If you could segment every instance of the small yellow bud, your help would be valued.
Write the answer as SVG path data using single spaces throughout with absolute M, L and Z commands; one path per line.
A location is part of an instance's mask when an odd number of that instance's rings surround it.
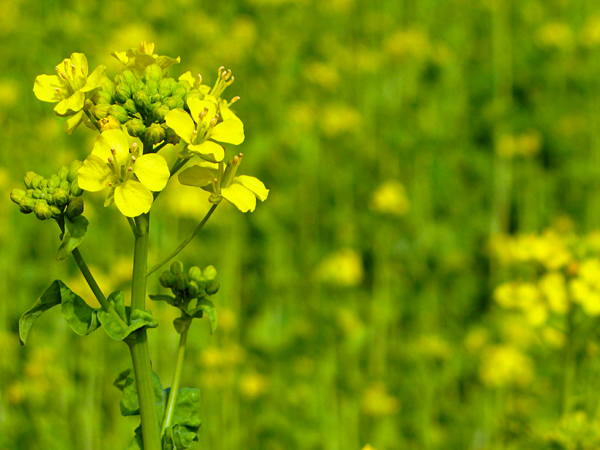
M 101 132 L 114 129 L 119 130 L 121 129 L 121 124 L 117 118 L 109 114 L 106 118 L 99 120 L 98 124 Z

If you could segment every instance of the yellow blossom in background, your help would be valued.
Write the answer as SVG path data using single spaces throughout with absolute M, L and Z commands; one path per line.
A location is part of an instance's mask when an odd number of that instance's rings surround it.
M 356 286 L 362 282 L 363 276 L 363 263 L 360 254 L 354 250 L 350 249 L 341 249 L 329 255 L 321 262 L 316 271 L 316 278 L 325 283 L 339 286 L 348 287 Z
M 454 353 L 451 344 L 439 336 L 434 334 L 420 336 L 419 338 L 413 345 L 415 350 L 418 354 L 427 357 L 425 358 L 441 361 L 447 360 L 452 357 Z
M 502 340 L 503 343 L 512 346 L 521 350 L 525 350 L 532 347 L 539 340 L 537 331 L 529 321 L 527 316 L 517 316 L 512 315 L 501 318 L 499 325 L 499 329 Z
M 591 316 L 596 316 L 600 315 L 600 292 L 592 287 L 581 278 L 575 278 L 570 281 L 569 286 L 574 302 L 580 304 L 585 313 Z
M 483 354 L 479 373 L 482 380 L 487 386 L 494 387 L 499 387 L 512 385 L 523 386 L 528 384 L 532 381 L 534 374 L 534 365 L 532 359 L 524 353 L 514 347 L 503 345 L 497 345 L 487 349 Z
M 407 196 L 405 188 L 403 184 L 397 181 L 391 180 L 379 186 L 374 192 L 371 198 L 370 205 L 370 209 L 378 213 L 395 215 L 400 216 L 407 214 L 410 210 L 410 202 Z
M 334 138 L 345 133 L 355 132 L 359 127 L 362 120 L 360 112 L 353 107 L 340 103 L 329 103 L 324 106 L 322 113 L 321 121 L 319 123 L 325 136 L 329 138 Z
M 20 94 L 19 89 L 19 85 L 13 80 L 5 79 L 0 81 L 0 107 L 7 108 L 15 105 L 18 99 Z
M 467 351 L 473 354 L 479 352 L 488 342 L 490 337 L 489 332 L 486 328 L 479 326 L 471 330 L 470 330 L 464 340 L 464 345 Z
M 593 47 L 600 44 L 600 15 L 596 14 L 588 17 L 584 26 L 580 39 L 582 44 L 589 47 Z
M 269 384 L 269 380 L 264 376 L 260 374 L 256 373 L 249 373 L 242 376 L 240 380 L 239 385 L 240 392 L 244 398 L 251 400 L 255 399 L 263 395 L 267 391 Z
M 335 88 L 340 83 L 340 75 L 334 66 L 319 62 L 311 62 L 303 69 L 304 77 L 310 82 L 330 90 Z
M 552 347 L 557 348 L 563 348 L 565 341 L 565 337 L 564 333 L 551 326 L 545 326 L 540 330 L 543 341 Z
M 575 43 L 574 35 L 572 29 L 566 23 L 558 22 L 550 22 L 539 29 L 537 35 L 537 42 L 542 47 L 553 48 L 561 50 L 569 50 L 573 48 Z
M 366 389 L 362 397 L 361 406 L 364 413 L 368 415 L 378 417 L 393 414 L 399 410 L 400 406 L 398 399 L 390 395 L 389 394 L 385 385 L 383 382 L 377 382 Z
M 565 276 L 559 272 L 549 272 L 541 277 L 538 283 L 538 287 L 540 291 L 546 299 L 549 309 L 553 312 L 559 314 L 563 314 L 567 312 L 569 305 Z
M 373 447 L 369 444 L 365 445 L 361 450 L 375 450 L 374 447 Z
M 416 26 L 406 29 L 398 30 L 388 37 L 385 43 L 385 48 L 391 57 L 401 60 L 410 57 L 421 59 L 425 59 L 430 55 L 432 46 L 426 33 Z
M 542 138 L 540 133 L 536 131 L 531 131 L 526 133 L 518 135 L 507 134 L 501 136 L 496 149 L 499 155 L 508 158 L 519 155 L 522 156 L 533 156 L 540 152 L 542 144 Z

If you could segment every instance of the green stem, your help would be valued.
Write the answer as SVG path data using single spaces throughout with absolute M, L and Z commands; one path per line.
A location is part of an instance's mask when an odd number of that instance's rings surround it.
M 86 115 L 94 125 L 98 131 L 100 131 L 99 127 L 98 122 L 91 114 L 88 110 L 84 110 L 84 112 Z
M 164 417 L 160 434 L 163 435 L 165 431 L 171 424 L 174 413 L 181 377 L 182 376 L 184 359 L 188 332 L 192 319 L 188 316 L 187 320 L 184 319 L 182 326 L 183 326 L 180 336 L 175 371 L 174 373 Z
M 200 223 L 188 237 L 167 257 L 160 262 L 156 264 L 146 272 L 146 277 L 154 272 L 167 263 L 189 244 L 200 230 L 201 230 L 212 214 L 218 205 L 219 204 L 214 204 L 211 208 Z
M 84 260 L 78 248 L 75 248 L 72 253 L 73 256 L 82 274 L 86 280 L 93 293 L 105 311 L 113 315 L 116 319 L 123 329 L 127 329 L 127 325 L 110 304 L 102 292 L 96 281 Z
M 146 328 L 142 328 L 128 341 L 133 363 L 139 401 L 144 450 L 161 450 L 162 445 L 159 434 L 159 426 L 154 395 L 151 363 L 149 353 Z M 147 264 L 149 221 L 149 214 L 143 214 L 136 219 L 137 224 L 135 238 L 134 263 L 132 281 L 132 310 L 145 310 L 146 282 L 145 272 Z

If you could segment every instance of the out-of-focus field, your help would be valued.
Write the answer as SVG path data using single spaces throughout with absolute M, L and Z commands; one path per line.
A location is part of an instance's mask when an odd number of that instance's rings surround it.
M 25 349 L 18 347 L 17 319 L 57 277 L 95 306 L 94 299 L 71 259 L 57 263 L 58 227 L 21 214 L 8 196 L 29 169 L 48 176 L 75 158 L 85 159 L 96 135 L 83 127 L 67 137 L 50 104 L 37 101 L 32 91 L 34 79 L 74 52 L 85 52 L 92 68 L 104 63 L 113 77 L 120 65 L 109 53 L 135 47 L 142 41 L 156 42 L 156 53 L 182 58 L 168 73 L 177 77 L 188 69 L 214 84 L 218 66 L 231 67 L 236 79 L 224 97 L 241 96 L 235 110 L 246 126 L 242 173 L 259 177 L 272 192 L 250 215 L 223 204 L 194 242 L 179 257 L 188 265 L 216 265 L 222 288 L 214 299 L 220 315 L 218 332 L 210 337 L 205 319 L 192 327 L 183 384 L 201 389 L 203 400 L 199 450 L 358 450 L 369 442 L 376 450 L 477 449 L 595 449 L 600 447 L 600 259 L 600 26 L 600 4 L 590 0 L 330 0 L 257 0 L 210 2 L 147 0 L 63 1 L 1 0 L 0 9 L 0 213 L 0 450 L 116 450 L 126 448 L 138 420 L 120 417 L 114 378 L 130 365 L 127 348 L 99 331 L 85 338 L 75 336 L 54 309 L 38 320 Z M 92 224 L 81 249 L 105 292 L 128 288 L 133 241 L 127 222 L 114 207 L 102 208 L 103 195 L 86 194 L 86 215 Z M 150 265 L 173 249 L 192 230 L 208 208 L 205 194 L 173 182 L 152 209 Z M 161 327 L 149 331 L 154 368 L 167 386 L 178 342 L 170 324 L 176 314 L 164 304 L 151 304 Z M 149 279 L 149 293 L 162 293 L 157 273 Z

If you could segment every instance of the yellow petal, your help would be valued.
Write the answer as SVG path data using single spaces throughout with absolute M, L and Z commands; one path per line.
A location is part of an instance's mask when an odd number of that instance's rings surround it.
M 118 166 L 123 166 L 129 161 L 129 145 L 127 137 L 123 131 L 118 129 L 112 129 L 103 132 L 97 137 L 93 147 L 92 154 L 97 156 L 106 163 L 108 163 L 108 158 L 116 159 Z M 111 150 L 115 151 L 114 156 Z
M 178 175 L 179 182 L 184 185 L 202 187 L 210 184 L 215 177 L 214 173 L 210 169 L 196 165 L 186 169 Z
M 153 200 L 153 196 L 150 190 L 143 186 L 140 182 L 131 179 L 116 187 L 114 194 L 114 202 L 123 215 L 130 217 L 135 217 L 140 215 L 149 211 L 152 205 Z
M 178 79 L 180 81 L 184 81 L 188 82 L 191 87 L 194 88 L 198 81 L 198 80 L 197 76 L 196 79 L 191 73 L 191 71 L 188 71 L 180 76 Z
M 62 117 L 72 115 L 77 112 L 82 110 L 85 100 L 85 96 L 83 92 L 77 91 L 71 96 L 62 100 L 55 106 L 54 110 L 56 114 Z
M 63 80 L 57 75 L 40 75 L 35 79 L 33 91 L 36 96 L 39 100 L 47 102 L 57 102 L 64 98 L 68 93 L 68 88 Z
M 161 191 L 166 185 L 170 177 L 170 171 L 164 157 L 157 154 L 146 154 L 137 159 L 134 165 L 134 173 L 142 184 L 151 191 Z
M 229 119 L 233 119 L 241 121 L 231 110 L 227 104 L 226 100 L 221 100 L 219 106 L 220 115 L 224 121 Z
M 82 92 L 88 92 L 100 87 L 103 82 L 107 78 L 105 72 L 106 67 L 103 65 L 99 65 L 87 79 L 85 85 L 81 89 Z
M 216 125 L 210 134 L 210 138 L 220 142 L 229 143 L 236 145 L 240 144 L 245 140 L 243 124 L 239 119 L 228 119 Z
M 74 115 L 70 116 L 63 124 L 63 128 L 64 132 L 70 135 L 79 125 L 84 119 L 84 111 L 80 111 Z
M 126 53 L 127 52 L 112 52 L 111 55 L 113 56 L 126 66 L 129 60 L 129 58 Z
M 238 183 L 245 187 L 254 193 L 258 199 L 262 201 L 266 200 L 268 196 L 269 192 L 261 181 L 254 177 L 241 175 L 235 178 L 233 183 Z
M 81 189 L 92 192 L 97 192 L 102 190 L 107 187 L 108 183 L 113 183 L 117 181 L 111 169 L 108 164 L 97 156 L 92 154 L 86 158 L 78 172 L 78 184 Z
M 214 102 L 207 100 L 201 100 L 195 97 L 188 99 L 188 105 L 192 117 L 196 123 L 199 123 L 199 114 L 207 108 L 208 110 L 204 117 L 203 122 L 208 123 L 213 119 L 216 114 L 216 105 Z
M 165 121 L 169 127 L 173 129 L 177 135 L 187 143 L 193 143 L 195 127 L 194 122 L 186 111 L 179 109 L 172 109 L 165 117 Z
M 87 78 L 88 72 L 88 62 L 85 54 L 81 53 L 72 53 L 70 59 L 70 65 L 74 66 L 75 76 L 80 77 Z
M 201 156 L 201 157 L 215 159 L 211 162 L 218 162 L 223 160 L 225 154 L 224 150 L 222 146 L 214 142 L 210 141 L 206 141 L 199 145 L 189 145 L 188 150 Z
M 233 184 L 225 188 L 221 189 L 221 195 L 227 200 L 238 208 L 242 212 L 254 211 L 256 204 L 256 197 L 251 191 L 239 184 Z

